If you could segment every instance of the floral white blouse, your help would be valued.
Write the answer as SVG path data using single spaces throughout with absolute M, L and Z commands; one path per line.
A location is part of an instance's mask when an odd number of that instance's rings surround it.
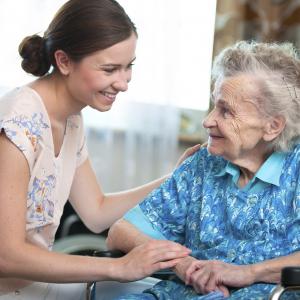
M 34 90 L 26 86 L 15 89 L 4 95 L 0 100 L 0 128 L 6 135 L 22 152 L 27 160 L 30 171 L 30 179 L 28 187 L 27 202 L 27 218 L 26 229 L 28 241 L 43 248 L 51 250 L 53 244 L 56 231 L 58 227 L 64 206 L 69 196 L 76 168 L 87 159 L 87 153 L 81 115 L 74 115 L 68 118 L 62 147 L 58 156 L 55 156 L 50 120 L 45 107 L 41 98 Z

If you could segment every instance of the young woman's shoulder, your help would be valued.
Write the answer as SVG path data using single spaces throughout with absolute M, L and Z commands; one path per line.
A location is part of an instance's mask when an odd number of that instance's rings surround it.
M 15 88 L 9 91 L 0 98 L 0 118 L 8 117 L 14 115 L 30 115 L 36 112 L 43 111 L 43 105 L 42 101 L 39 96 L 34 90 L 27 86 L 23 86 L 21 87 Z
M 0 130 L 5 133 L 6 137 L 22 151 L 31 166 L 35 158 L 35 154 L 37 151 L 37 147 L 40 139 L 45 139 L 45 136 L 48 135 L 50 125 L 42 103 L 37 93 L 29 87 L 22 87 L 11 90 L 0 98 Z

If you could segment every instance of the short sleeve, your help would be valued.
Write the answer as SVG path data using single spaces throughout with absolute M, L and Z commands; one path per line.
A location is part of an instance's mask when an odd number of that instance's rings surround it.
M 47 125 L 44 121 L 42 114 L 34 113 L 30 118 L 26 115 L 18 115 L 6 117 L 0 119 L 0 127 L 1 131 L 4 131 L 7 137 L 24 155 L 27 161 L 29 166 L 30 172 L 32 172 L 35 161 L 36 160 L 38 144 L 42 134 L 42 131 L 49 127 Z
M 138 204 L 137 206 L 128 211 L 124 216 L 123 219 L 129 222 L 140 230 L 140 231 L 154 239 L 162 240 L 166 239 L 165 238 L 159 231 L 154 229 L 152 225 L 142 211 L 139 206 Z
M 154 229 L 160 232 L 166 239 L 175 241 L 183 244 L 185 240 L 185 231 L 186 223 L 191 197 L 192 185 L 194 181 L 194 166 L 193 162 L 198 158 L 194 155 L 187 159 L 160 187 L 156 189 L 145 198 L 143 202 L 139 205 L 141 210 L 145 216 L 152 225 Z

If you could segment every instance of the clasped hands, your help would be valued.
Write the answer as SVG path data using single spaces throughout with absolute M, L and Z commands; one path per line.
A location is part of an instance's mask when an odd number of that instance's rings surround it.
M 229 287 L 244 287 L 254 283 L 254 273 L 251 265 L 236 265 L 227 263 L 217 260 L 198 260 L 190 256 L 182 258 L 173 269 L 177 276 L 188 285 L 192 286 L 197 293 L 202 294 L 207 294 L 214 291 L 219 291 L 223 293 L 224 297 L 229 297 Z

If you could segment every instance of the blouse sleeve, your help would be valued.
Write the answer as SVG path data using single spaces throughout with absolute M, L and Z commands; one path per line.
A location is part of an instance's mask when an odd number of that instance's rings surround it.
M 195 168 L 198 168 L 196 162 L 198 158 L 198 152 L 185 161 L 161 186 L 150 193 L 140 205 L 140 209 L 156 231 L 160 232 L 166 239 L 175 241 L 183 244 L 185 240 L 185 226 L 191 198 L 192 185 L 194 184 Z
M 6 117 L 2 117 L 0 120 L 0 128 L 2 132 L 4 132 L 7 137 L 24 155 L 29 165 L 30 173 L 32 172 L 35 161 L 38 143 L 42 135 L 42 132 L 48 128 L 47 124 L 44 122 L 42 114 L 35 113 L 30 117 L 26 115 L 14 115 Z
M 154 229 L 152 225 L 142 211 L 139 205 L 137 205 L 126 213 L 123 218 L 124 219 L 139 229 L 140 231 L 154 239 L 162 240 L 166 239 L 165 238 L 159 231 Z

